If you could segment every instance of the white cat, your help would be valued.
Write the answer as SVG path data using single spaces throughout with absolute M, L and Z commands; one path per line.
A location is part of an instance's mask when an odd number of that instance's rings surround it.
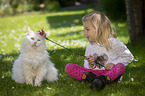
M 31 31 L 31 30 L 28 26 L 28 31 L 22 43 L 22 45 L 19 57 L 18 58 L 14 63 L 12 70 L 13 76 L 12 74 L 12 79 L 16 81 L 14 82 L 20 83 L 24 83 L 33 85 L 33 82 L 35 82 L 34 85 L 36 86 L 40 86 L 42 80 L 47 80 L 49 82 L 58 80 L 57 75 L 58 75 L 58 71 L 54 66 L 54 65 L 49 59 L 49 55 L 47 51 L 46 50 L 46 44 L 44 38 L 38 33 Z

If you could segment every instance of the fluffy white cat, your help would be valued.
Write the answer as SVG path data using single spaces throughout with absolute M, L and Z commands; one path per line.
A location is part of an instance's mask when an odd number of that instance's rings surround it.
M 31 31 L 31 30 L 28 26 L 28 31 L 22 43 L 22 47 L 21 48 L 20 54 L 17 60 L 15 60 L 12 70 L 13 76 L 12 74 L 12 79 L 16 81 L 14 82 L 20 83 L 24 83 L 32 85 L 39 86 L 41 85 L 41 81 L 43 80 L 47 80 L 49 82 L 58 80 L 57 75 L 58 75 L 58 71 L 54 66 L 54 65 L 49 59 L 49 55 L 47 51 L 46 50 L 46 44 L 44 38 L 38 33 Z

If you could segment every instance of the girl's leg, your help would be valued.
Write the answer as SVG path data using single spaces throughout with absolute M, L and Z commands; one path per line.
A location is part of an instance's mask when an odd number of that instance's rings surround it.
M 110 77 L 111 79 L 111 81 L 113 81 L 123 74 L 125 72 L 125 68 L 124 64 L 120 63 L 117 64 L 112 67 L 112 69 L 108 70 L 92 70 L 92 74 L 93 73 L 98 76 L 102 75 L 106 75 Z
M 65 70 L 65 71 L 68 75 L 69 76 L 77 80 L 83 81 L 81 80 L 82 78 L 82 76 L 84 72 L 88 72 L 91 70 L 81 67 L 83 66 L 80 66 L 76 64 L 67 64 Z
M 96 75 L 98 76 L 102 75 L 106 75 L 110 77 L 111 79 L 111 81 L 113 81 L 120 76 L 125 72 L 125 68 L 124 64 L 120 63 L 117 64 L 112 67 L 112 69 L 108 70 L 91 70 L 87 69 L 75 64 L 67 64 L 65 70 L 68 75 L 69 76 L 77 80 L 83 81 L 81 80 L 82 78 L 82 74 L 83 76 L 84 72 L 91 72 Z
M 124 64 L 120 63 L 117 64 L 112 67 L 113 68 L 107 71 L 107 70 L 102 71 L 104 70 L 96 71 L 94 69 L 93 73 L 96 74 L 98 72 L 100 72 L 99 76 L 98 74 L 99 77 L 94 79 L 94 80 L 89 87 L 92 89 L 94 89 L 94 88 L 98 90 L 99 88 L 99 90 L 105 87 L 107 83 L 108 84 L 112 82 L 110 81 L 113 81 L 119 77 L 125 72 L 125 68 Z
M 113 81 L 122 75 L 123 75 L 124 71 L 125 73 L 125 68 L 126 68 L 124 64 L 121 63 L 117 63 L 119 64 L 114 65 L 111 70 L 110 69 L 107 73 L 103 74 L 106 75 L 110 77 L 111 79 L 111 81 Z

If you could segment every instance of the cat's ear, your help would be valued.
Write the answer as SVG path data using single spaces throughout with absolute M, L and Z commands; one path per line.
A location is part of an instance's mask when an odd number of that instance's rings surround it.
M 32 32 L 30 28 L 31 27 L 28 27 L 27 32 L 28 34 Z

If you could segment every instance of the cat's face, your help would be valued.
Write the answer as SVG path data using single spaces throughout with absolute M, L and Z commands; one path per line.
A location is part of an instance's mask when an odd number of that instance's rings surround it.
M 38 33 L 31 31 L 30 27 L 29 29 L 28 27 L 28 31 L 25 38 L 24 39 L 24 46 L 31 47 L 32 49 L 36 49 L 45 50 L 46 48 L 46 46 L 44 38 Z
M 40 37 L 39 33 L 35 33 L 33 32 L 27 35 L 27 39 L 28 39 L 30 44 L 32 48 L 37 48 L 45 41 Z

